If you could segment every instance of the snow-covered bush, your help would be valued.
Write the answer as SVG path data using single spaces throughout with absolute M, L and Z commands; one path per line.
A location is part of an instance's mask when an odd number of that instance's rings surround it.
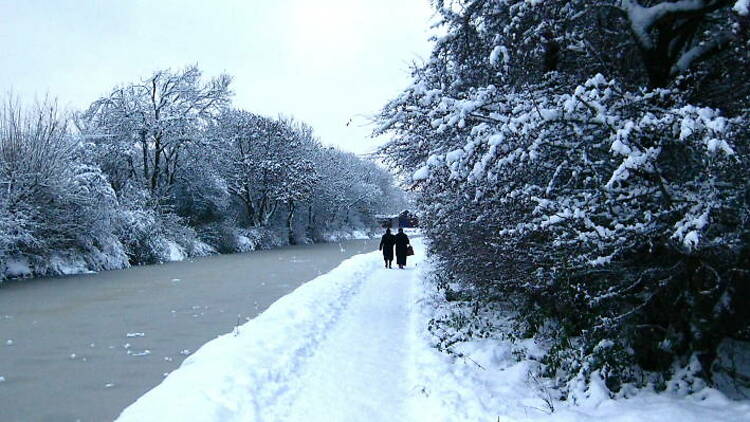
M 579 380 L 601 379 L 613 392 L 625 383 L 647 380 L 642 371 L 669 377 L 679 365 L 693 365 L 696 374 L 710 381 L 717 348 L 724 338 L 747 336 L 748 272 L 750 191 L 746 175 L 750 167 L 747 73 L 712 71 L 717 56 L 726 63 L 747 63 L 747 49 L 733 55 L 741 26 L 724 1 L 600 2 L 475 1 L 436 1 L 446 35 L 438 38 L 431 59 L 413 72 L 414 83 L 383 109 L 381 132 L 388 132 L 393 140 L 382 149 L 387 160 L 404 174 L 419 194 L 426 233 L 443 268 L 462 286 L 462 294 L 480 302 L 513 301 L 517 335 L 548 336 L 552 343 L 546 361 L 548 373 L 572 389 Z M 734 87 L 744 88 L 745 96 L 726 96 L 728 104 L 715 104 L 715 93 Z M 711 92 L 703 86 L 709 81 L 717 86 Z M 670 51 L 662 51 L 663 42 L 672 43 Z M 544 331 L 555 326 L 554 336 Z
M 181 260 L 190 256 L 202 256 L 214 253 L 216 248 L 205 238 L 189 225 L 185 218 L 171 212 L 169 208 L 162 208 L 151 206 L 151 198 L 146 190 L 129 190 L 121 196 L 120 200 L 123 205 L 119 209 L 118 217 L 115 225 L 117 237 L 122 244 L 132 264 L 139 265 Z
M 54 102 L 48 101 L 38 104 L 33 108 L 26 108 L 9 98 L 7 103 L 0 107 L 0 233 L 0 257 L 4 257 L 5 262 L 0 262 L 0 276 L 11 275 L 52 274 L 68 265 L 83 266 L 88 269 L 108 269 L 127 265 L 127 261 L 113 233 L 112 222 L 116 215 L 117 201 L 113 192 L 100 170 L 81 158 L 81 146 L 69 133 L 65 119 L 61 117 Z M 22 274 L 7 267 L 7 261 L 24 263 L 29 269 Z M 57 265 L 50 264 L 53 254 L 56 258 Z
M 228 223 L 222 224 L 205 226 L 199 227 L 199 236 L 208 244 L 220 253 L 234 253 L 268 249 L 283 246 L 288 244 L 288 234 L 285 227 L 281 226 L 273 227 L 258 227 L 244 228 L 239 225 Z

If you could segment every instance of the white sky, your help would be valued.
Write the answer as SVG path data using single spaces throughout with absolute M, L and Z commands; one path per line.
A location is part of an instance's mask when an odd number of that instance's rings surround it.
M 26 102 L 48 94 L 58 98 L 62 105 L 81 110 L 117 85 L 142 79 L 161 68 L 177 69 L 196 62 L 207 77 L 226 72 L 233 76 L 234 103 L 237 107 L 274 117 L 280 113 L 292 115 L 311 124 L 322 141 L 358 153 L 374 150 L 379 141 L 368 139 L 371 129 L 365 116 L 373 114 L 408 84 L 410 62 L 429 56 L 429 24 L 432 14 L 428 0 L 98 0 L 0 0 L 0 90 L 13 93 Z

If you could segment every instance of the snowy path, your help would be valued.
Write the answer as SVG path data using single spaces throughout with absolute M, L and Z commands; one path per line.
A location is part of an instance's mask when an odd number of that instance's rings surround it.
M 314 279 L 273 304 L 267 311 L 234 332 L 207 343 L 156 387 L 124 411 L 119 421 L 274 422 L 278 421 L 331 422 L 385 421 L 402 422 L 497 422 L 660 422 L 669 421 L 692 422 L 750 422 L 750 401 L 732 402 L 710 388 L 691 396 L 646 392 L 626 400 L 612 400 L 596 383 L 581 391 L 578 403 L 554 401 L 554 414 L 546 407 L 544 389 L 530 375 L 538 369 L 538 361 L 515 359 L 514 350 L 528 340 L 516 344 L 500 339 L 477 339 L 456 345 L 467 359 L 455 359 L 430 347 L 433 340 L 426 328 L 437 309 L 453 306 L 432 288 L 427 288 L 422 273 L 429 263 L 413 258 L 407 271 L 383 269 L 378 251 L 353 257 L 329 273 Z M 425 250 L 418 238 L 414 240 L 416 253 Z
M 181 368 L 123 412 L 119 421 L 165 420 L 222 421 L 395 421 L 411 419 L 409 397 L 413 397 L 413 383 L 408 379 L 413 310 L 415 303 L 415 286 L 418 277 L 414 267 L 420 259 L 412 259 L 408 270 L 384 270 L 378 251 L 351 258 L 332 271 L 302 286 L 277 302 L 257 318 L 240 327 L 236 333 L 228 334 L 206 344 L 185 362 Z
M 353 421 L 359 420 L 382 421 L 410 420 L 408 405 L 403 401 L 411 395 L 411 384 L 407 378 L 408 370 L 406 360 L 410 355 L 410 329 L 409 324 L 414 299 L 415 273 L 413 267 L 406 271 L 378 269 L 366 280 L 362 289 L 352 300 L 346 312 L 308 363 L 308 369 L 299 380 L 297 400 L 293 403 L 289 420 Z

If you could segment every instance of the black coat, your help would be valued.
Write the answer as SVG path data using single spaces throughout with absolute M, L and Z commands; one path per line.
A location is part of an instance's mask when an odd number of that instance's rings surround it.
M 393 254 L 394 256 L 393 248 L 395 244 L 396 240 L 394 234 L 387 233 L 382 236 L 380 244 L 379 249 L 383 251 L 383 255 L 385 260 L 389 260 L 389 261 L 393 260 Z
M 406 265 L 406 260 L 407 246 L 410 244 L 408 236 L 404 233 L 399 233 L 394 236 L 395 238 L 395 249 L 397 261 L 397 265 Z

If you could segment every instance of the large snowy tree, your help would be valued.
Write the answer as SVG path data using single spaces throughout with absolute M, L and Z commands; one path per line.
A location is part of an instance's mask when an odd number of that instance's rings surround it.
M 445 34 L 437 39 L 431 58 L 413 72 L 414 83 L 382 110 L 380 133 L 388 132 L 393 140 L 382 149 L 386 159 L 408 177 L 417 189 L 434 251 L 444 258 L 440 264 L 481 302 L 511 298 L 518 308 L 518 335 L 551 335 L 554 344 L 546 362 L 550 374 L 566 374 L 561 381 L 602 377 L 613 390 L 623 382 L 638 381 L 642 369 L 668 374 L 675 360 L 684 364 L 692 357 L 700 364 L 690 366 L 709 380 L 718 348 L 723 338 L 747 335 L 748 240 L 750 235 L 747 173 L 750 162 L 748 147 L 748 73 L 740 70 L 747 61 L 747 17 L 734 12 L 730 1 L 464 1 L 435 1 Z
M 316 182 L 315 170 L 311 160 L 311 152 L 316 146 L 311 136 L 294 128 L 287 122 L 271 119 L 243 111 L 232 110 L 224 113 L 218 121 L 215 131 L 224 156 L 225 174 L 230 192 L 245 205 L 249 221 L 256 227 L 267 225 L 281 205 L 287 205 L 290 210 L 288 219 L 292 218 L 297 203 L 307 201 Z
M 229 86 L 231 79 L 228 75 L 223 75 L 205 82 L 201 82 L 201 73 L 195 65 L 179 71 L 164 70 L 155 72 L 150 78 L 116 88 L 107 96 L 95 101 L 81 117 L 82 131 L 89 140 L 99 145 L 106 157 L 103 166 L 105 171 L 109 170 L 116 188 L 126 180 L 135 180 L 157 197 L 168 195 L 175 183 L 185 157 L 201 138 L 202 131 L 212 122 L 229 103 L 230 93 Z

